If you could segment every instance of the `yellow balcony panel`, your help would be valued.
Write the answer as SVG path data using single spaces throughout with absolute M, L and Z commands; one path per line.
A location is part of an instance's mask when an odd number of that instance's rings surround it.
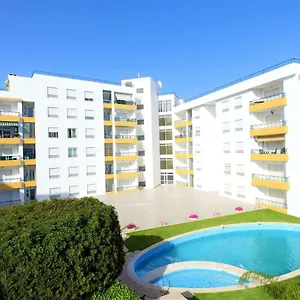
M 256 141 L 259 142 L 269 142 L 284 141 L 285 139 L 285 135 L 275 135 L 273 136 L 262 136 L 256 137 Z
M 35 117 L 23 117 L 23 122 L 30 123 L 35 123 Z
M 34 138 L 24 138 L 23 141 L 24 144 L 35 144 L 36 143 L 36 139 Z
M 130 144 L 135 143 L 135 145 L 138 141 L 138 139 L 136 138 L 120 138 L 116 137 L 115 139 L 115 143 L 122 144 L 128 144 L 132 143 Z
M 115 103 L 114 105 L 115 109 L 130 110 L 136 110 L 137 108 L 137 106 L 135 105 L 117 104 Z
M 114 178 L 114 174 L 106 174 L 105 177 L 105 179 L 113 179 Z
M 18 181 L 14 182 L 6 182 L 8 183 L 2 182 L 0 184 L 0 190 L 7 190 L 14 189 L 18 189 L 22 187 L 22 185 L 21 181 Z
M 113 161 L 113 156 L 105 156 L 105 161 Z
M 188 122 L 189 121 L 183 120 L 185 121 L 177 121 L 175 124 L 175 128 L 177 128 L 186 127 Z
M 178 187 L 185 188 L 189 188 L 188 184 L 186 183 L 181 183 L 177 182 L 176 185 Z
M 257 186 L 265 187 L 275 189 L 283 190 L 287 191 L 290 189 L 290 185 L 289 182 L 284 181 L 280 181 L 264 179 L 256 178 L 252 178 L 252 185 Z M 265 178 L 267 178 L 266 176 Z
M 116 192 L 117 194 L 122 193 L 123 193 L 138 192 L 139 190 L 139 188 L 135 188 L 131 189 L 126 189 L 120 190 Z
M 192 137 L 182 136 L 183 137 L 179 136 L 178 136 L 176 137 L 175 138 L 175 142 L 180 143 L 192 142 Z
M 111 138 L 105 138 L 104 141 L 105 144 L 108 144 L 113 143 L 113 139 Z
M 23 99 L 14 97 L 6 96 L 0 96 L 0 101 L 16 101 L 18 102 L 23 101 L 21 100 Z
M 104 103 L 103 106 L 105 108 L 112 109 L 112 103 Z
M 107 195 L 111 195 L 116 193 L 113 191 L 109 192 L 106 192 Z
M 104 126 L 112 126 L 113 122 L 112 124 L 112 121 L 104 120 Z
M 0 121 L 9 122 L 20 122 L 20 117 L 15 115 L 0 115 Z
M 250 132 L 250 136 L 263 136 L 278 135 L 287 134 L 288 132 L 288 127 L 286 126 L 282 126 L 280 127 L 268 128 L 256 129 L 252 129 Z
M 21 140 L 20 138 L 0 138 L 0 144 L 20 144 Z
M 190 142 L 192 142 L 192 137 L 188 137 L 187 141 Z
M 24 159 L 24 165 L 27 166 L 32 166 L 36 165 L 36 159 Z
M 187 126 L 192 126 L 192 120 L 188 120 L 190 121 L 187 121 Z
M 133 127 L 137 126 L 137 122 L 133 121 L 135 122 L 129 121 L 115 121 L 115 126 L 126 127 L 124 126 L 129 127 Z
M 270 205 L 268 204 L 257 202 L 256 201 L 256 206 L 261 208 L 265 208 L 279 212 L 285 214 L 287 214 L 287 209 L 275 206 Z
M 21 166 L 21 160 L 19 159 L 15 159 L 17 160 L 0 160 L 0 167 L 10 167 Z
M 116 178 L 119 179 L 134 178 L 135 178 L 139 176 L 139 173 L 137 172 L 132 171 L 134 172 L 118 173 L 116 174 Z
M 189 170 L 187 169 L 183 169 L 177 168 L 176 171 L 177 174 L 181 174 L 184 175 L 189 174 Z
M 35 180 L 31 181 L 28 181 L 24 182 L 24 187 L 35 187 L 37 185 Z
M 193 170 L 189 170 L 189 174 L 192 175 L 194 175 L 194 171 Z
M 121 156 L 116 156 L 116 161 L 124 161 L 128 160 L 126 161 L 131 160 L 138 160 L 138 156 L 136 155 L 131 155 L 125 156 L 127 155 L 123 155 Z
M 259 103 L 259 100 L 251 105 L 250 104 L 249 110 L 250 112 L 254 112 L 266 110 L 287 105 L 287 99 L 284 97 L 275 99 L 272 100 Z M 278 97 L 280 97 L 279 95 Z M 263 102 L 263 99 L 262 100 Z
M 193 158 L 193 154 L 191 153 L 177 153 L 176 152 L 175 157 L 179 159 L 184 159 Z
M 288 161 L 288 154 L 251 154 L 251 160 L 254 161 L 263 161 L 286 162 Z

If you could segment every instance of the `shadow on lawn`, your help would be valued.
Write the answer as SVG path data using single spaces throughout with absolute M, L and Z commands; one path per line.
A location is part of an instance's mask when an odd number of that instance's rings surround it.
M 141 235 L 133 233 L 134 234 L 130 234 L 128 238 L 125 241 L 125 245 L 129 250 L 129 251 L 133 252 L 137 250 L 142 250 L 152 245 L 160 242 L 164 240 L 160 237 L 155 235 Z

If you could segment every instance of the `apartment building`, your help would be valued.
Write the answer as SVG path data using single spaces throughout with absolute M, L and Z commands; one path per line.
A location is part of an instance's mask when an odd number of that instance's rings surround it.
M 158 84 L 150 78 L 140 78 L 122 81 L 119 85 L 88 79 L 40 72 L 36 72 L 29 78 L 9 74 L 6 89 L 0 91 L 0 204 L 6 205 L 26 202 L 35 198 L 42 200 L 51 197 L 79 197 L 89 195 L 99 195 L 138 190 L 139 186 L 153 188 L 160 184 L 159 151 Z
M 177 132 L 175 137 L 175 156 L 176 184 L 194 188 L 205 191 L 214 191 L 225 197 L 242 200 L 290 214 L 300 216 L 300 188 L 297 182 L 299 178 L 300 163 L 297 146 L 299 139 L 300 125 L 297 115 L 299 105 L 300 85 L 300 60 L 293 59 L 244 78 L 220 88 L 215 89 L 177 106 L 174 110 L 175 123 L 174 128 Z M 182 150 L 182 158 L 177 152 Z

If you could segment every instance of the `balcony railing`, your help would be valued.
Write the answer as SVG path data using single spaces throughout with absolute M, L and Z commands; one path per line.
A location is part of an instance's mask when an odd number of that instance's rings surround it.
M 256 197 L 256 203 L 259 203 L 269 205 L 275 207 L 284 208 L 282 209 L 287 209 L 287 204 L 285 203 L 280 202 L 272 200 L 260 198 L 258 197 Z
M 20 113 L 19 112 L 7 111 L 1 111 L 0 109 L 0 115 L 7 116 L 20 116 Z
M 135 135 L 115 135 L 115 138 L 120 139 L 135 139 L 138 137 Z
M 114 171 L 112 170 L 105 170 L 105 174 L 107 175 L 112 174 L 114 174 Z
M 186 135 L 188 134 L 179 134 L 181 135 L 176 135 L 175 138 L 183 138 L 192 137 L 192 134 Z
M 186 122 L 189 120 L 185 119 L 181 119 L 183 120 L 179 120 L 175 121 L 175 124 L 182 123 L 182 122 Z
M 25 182 L 30 181 L 35 181 L 36 180 L 35 175 L 36 174 L 32 175 L 33 174 L 29 175 L 24 175 L 24 180 Z M 51 178 L 59 178 L 59 175 L 55 175 Z
M 259 174 L 252 174 L 252 178 L 257 179 L 269 181 L 284 182 L 289 182 L 289 178 L 288 177 L 280 176 L 267 175 Z
M 130 122 L 137 122 L 137 119 L 133 118 L 129 118 L 115 117 L 115 121 Z
M 16 160 L 20 160 L 21 158 L 21 156 L 19 155 L 6 155 L 4 156 L 0 156 L 0 161 Z
M 124 173 L 133 173 L 138 172 L 138 169 L 126 169 L 122 170 L 117 170 L 116 172 L 117 174 Z
M 270 101 L 277 99 L 283 98 L 285 97 L 285 93 L 278 93 L 280 94 L 275 94 L 270 96 L 258 99 L 251 101 L 250 100 L 250 105 L 253 105 L 262 103 Z
M 21 204 L 21 200 L 19 199 L 17 200 L 12 200 L 0 201 L 0 206 L 10 206 L 14 205 Z
M 177 166 L 176 169 L 181 170 L 188 170 L 188 167 L 182 166 Z
M 4 133 L 0 134 L 0 138 L 19 138 L 22 136 L 18 133 L 14 133 L 14 134 L 2 132 Z
M 119 187 L 117 187 L 117 191 L 129 190 L 138 189 L 138 185 L 134 185 L 134 186 Z
M 175 151 L 175 154 L 187 154 L 188 153 L 186 149 L 185 151 Z
M 125 105 L 136 105 L 136 103 L 134 101 L 130 100 L 114 100 L 115 103 Z
M 188 186 L 188 183 L 187 182 L 179 181 L 177 179 L 176 183 L 181 185 Z
M 107 121 L 112 121 L 111 118 L 110 114 L 109 116 L 104 115 L 104 120 Z
M 112 134 L 104 134 L 104 138 L 107 139 L 111 139 L 112 138 Z
M 136 152 L 118 152 L 114 155 L 119 156 L 135 156 L 139 154 Z
M 280 121 L 268 123 L 264 123 L 253 125 L 251 125 L 251 129 L 259 129 L 272 128 L 286 126 L 287 122 L 288 121 L 282 120 L 280 120 Z
M 103 103 L 112 103 L 112 100 L 110 99 L 103 99 Z
M 18 182 L 22 181 L 20 177 L 13 177 L 9 178 L 4 178 L 0 179 L 0 183 L 11 183 Z
M 251 154 L 287 154 L 287 148 L 280 148 L 282 149 L 278 148 L 280 149 L 253 149 L 251 150 Z

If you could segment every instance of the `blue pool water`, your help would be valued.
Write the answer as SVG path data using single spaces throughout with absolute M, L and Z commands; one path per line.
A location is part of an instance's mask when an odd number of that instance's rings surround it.
M 134 266 L 135 272 L 139 277 L 159 267 L 174 263 L 188 261 L 207 261 L 218 262 L 228 264 L 248 270 L 264 272 L 274 276 L 278 276 L 295 270 L 300 268 L 300 226 L 296 226 L 285 224 L 266 224 L 260 225 L 249 225 L 231 226 L 223 228 L 211 229 L 174 239 L 148 251 L 137 260 Z
M 173 287 L 190 288 L 210 288 L 228 286 L 233 286 L 238 284 L 239 278 L 238 276 L 222 271 L 206 269 L 186 269 L 172 272 L 157 278 L 150 282 L 161 286 Z

